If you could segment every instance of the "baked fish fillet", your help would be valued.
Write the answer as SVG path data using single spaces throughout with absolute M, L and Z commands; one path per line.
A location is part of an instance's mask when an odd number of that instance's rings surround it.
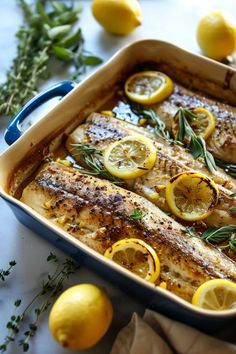
M 74 168 L 53 162 L 45 165 L 34 179 L 23 191 L 21 201 L 101 254 L 117 240 L 134 237 L 142 239 L 155 249 L 160 259 L 161 267 L 161 280 L 167 281 L 167 288 L 184 299 L 190 301 L 196 288 L 205 281 L 214 278 L 224 278 L 236 282 L 236 264 L 214 248 L 206 244 L 199 237 L 189 237 L 183 230 L 182 226 L 164 213 L 153 204 L 144 198 L 104 180 L 98 179 L 92 176 L 84 175 Z M 130 216 L 134 209 L 138 209 L 146 215 L 140 220 L 133 220 Z
M 233 191 L 235 191 L 235 185 L 234 180 L 223 172 L 218 171 L 218 174 L 212 175 L 202 163 L 196 160 L 184 149 L 175 145 L 173 146 L 160 142 L 162 138 L 157 138 L 146 130 L 115 118 L 107 117 L 97 113 L 93 113 L 88 118 L 85 124 L 80 125 L 68 138 L 66 144 L 67 148 L 80 164 L 84 162 L 80 160 L 80 155 L 76 155 L 76 149 L 71 145 L 77 143 L 87 143 L 102 150 L 111 143 L 133 133 L 145 134 L 152 139 L 157 139 L 154 141 L 157 151 L 157 157 L 155 165 L 151 171 L 141 177 L 137 178 L 130 183 L 128 187 L 140 195 L 144 196 L 155 204 L 161 209 L 166 212 L 170 212 L 169 208 L 166 202 L 165 195 L 165 188 L 170 178 L 179 173 L 188 170 L 201 172 L 209 176 L 218 184 L 220 195 L 218 204 L 211 215 L 204 220 L 208 226 L 236 225 L 236 215 L 230 210 L 236 206 L 236 199 L 230 196 L 233 193 L 220 185 L 221 184 L 225 185 Z
M 206 141 L 207 146 L 214 156 L 226 162 L 236 163 L 236 108 L 232 106 L 218 102 L 212 99 L 207 98 L 197 93 L 191 91 L 179 85 L 175 84 L 174 92 L 170 95 L 168 99 L 159 104 L 152 105 L 153 108 L 165 123 L 168 130 L 171 131 L 174 116 L 180 107 L 186 108 L 188 109 L 198 107 L 203 107 L 210 111 L 216 117 L 216 127 L 213 133 Z

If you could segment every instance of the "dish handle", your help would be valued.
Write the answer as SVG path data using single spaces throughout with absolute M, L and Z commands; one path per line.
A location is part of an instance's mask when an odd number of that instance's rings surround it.
M 66 80 L 68 81 L 63 81 L 56 84 L 45 91 L 32 98 L 13 118 L 7 127 L 5 133 L 4 137 L 7 144 L 10 145 L 14 143 L 23 133 L 20 127 L 22 123 L 28 116 L 31 113 L 37 108 L 48 101 L 53 98 L 58 97 L 62 98 L 67 94 L 74 88 L 76 84 L 72 81 Z

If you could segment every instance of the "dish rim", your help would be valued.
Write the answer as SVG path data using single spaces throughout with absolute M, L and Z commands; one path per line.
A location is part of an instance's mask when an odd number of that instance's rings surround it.
M 141 286 L 148 287 L 150 290 L 161 293 L 172 301 L 178 306 L 179 304 L 190 311 L 208 318 L 231 318 L 236 316 L 236 309 L 218 311 L 206 310 L 195 306 L 178 296 L 166 290 L 147 282 L 118 265 L 114 262 L 106 258 L 68 233 L 58 226 L 57 226 L 16 198 L 6 192 L 0 181 L 0 195 L 11 204 L 13 204 L 23 210 L 32 217 L 68 242 L 77 247 L 97 260 L 106 264 L 107 266 L 140 284 Z M 138 40 L 126 45 L 117 52 L 106 62 L 99 68 L 90 74 L 67 95 L 58 105 L 45 115 L 35 124 L 27 130 L 27 135 L 29 135 L 37 129 L 38 124 L 42 124 L 42 122 L 48 119 L 48 115 L 53 113 L 69 95 L 73 94 L 73 92 L 82 90 L 89 82 L 95 78 L 98 72 L 104 71 L 108 68 L 124 53 L 128 50 L 137 45 L 159 43 L 165 46 L 174 48 L 180 51 L 185 55 L 185 54 L 198 58 L 202 61 L 209 62 L 216 67 L 221 67 L 236 73 L 236 70 L 228 67 L 224 64 L 218 63 L 211 59 L 203 57 L 199 54 L 193 53 L 171 43 L 165 41 L 153 39 L 141 39 L 143 40 Z M 17 148 L 21 144 L 22 138 L 21 136 L 16 142 L 0 154 L 0 162 L 3 157 L 8 154 L 8 152 Z

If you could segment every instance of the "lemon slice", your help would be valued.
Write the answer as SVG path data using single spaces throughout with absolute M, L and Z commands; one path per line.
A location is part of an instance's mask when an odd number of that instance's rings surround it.
M 216 120 L 213 114 L 208 110 L 202 107 L 195 107 L 191 112 L 198 117 L 194 120 L 189 119 L 188 122 L 193 130 L 197 136 L 201 136 L 203 139 L 207 139 L 213 132 L 215 129 L 216 124 Z M 177 134 L 179 123 L 178 124 L 178 119 L 175 119 L 173 123 L 172 130 L 174 136 L 178 135 Z
M 105 160 L 103 162 L 106 169 L 113 175 L 120 178 L 127 179 L 132 179 L 147 173 L 154 166 L 156 158 L 156 149 L 153 143 L 150 139 L 140 135 L 134 134 L 135 135 L 125 137 L 121 140 L 117 141 L 106 148 L 103 155 Z
M 183 172 L 171 178 L 167 185 L 166 190 L 166 199 L 169 207 L 173 214 L 180 218 L 184 220 L 191 221 L 201 220 L 205 218 L 211 214 L 218 201 L 218 188 L 214 182 L 209 178 L 203 174 L 199 173 L 191 172 Z
M 192 300 L 192 304 L 205 309 L 212 310 L 223 310 L 236 309 L 236 284 L 228 280 L 224 279 L 214 279 L 206 282 L 201 285 L 196 291 L 193 296 Z
M 105 252 L 104 256 L 112 260 L 142 278 L 150 282 L 154 283 L 158 279 L 160 272 L 160 264 L 159 259 L 154 249 L 142 240 L 134 238 L 120 240 L 115 243 L 109 248 Z
M 133 75 L 128 78 L 125 84 L 125 92 L 128 98 L 133 101 L 143 104 L 153 104 L 162 101 L 166 98 L 172 93 L 174 86 L 172 80 L 168 76 L 161 72 L 155 71 L 143 71 L 145 72 L 140 72 Z

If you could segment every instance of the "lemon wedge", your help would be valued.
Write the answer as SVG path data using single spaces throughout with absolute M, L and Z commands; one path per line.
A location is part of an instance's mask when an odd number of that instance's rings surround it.
M 207 310 L 214 310 L 218 311 L 223 310 L 236 309 L 236 284 L 228 280 L 224 279 L 214 279 L 206 282 L 201 285 L 196 291 L 193 296 L 192 300 L 192 304 Z
M 136 27 L 141 24 L 141 9 L 139 4 L 137 0 L 93 0 L 92 5 L 92 13 L 95 18 L 104 29 L 111 33 L 119 35 L 123 35 L 127 34 L 132 31 Z
M 147 173 L 154 166 L 156 159 L 156 149 L 153 143 L 149 138 L 136 134 L 131 136 L 127 136 L 120 140 L 115 142 L 109 146 L 105 149 L 103 155 L 104 159 L 103 162 L 106 169 L 113 175 L 120 178 L 125 179 L 130 179 L 135 178 Z
M 174 215 L 184 220 L 191 221 L 201 220 L 205 218 L 211 214 L 218 201 L 218 194 L 219 196 L 218 188 L 214 182 L 208 177 L 203 174 L 199 173 L 191 172 L 183 172 L 171 178 L 166 187 L 166 200 L 170 209 Z
M 158 279 L 160 272 L 160 264 L 159 259 L 154 249 L 142 240 L 134 238 L 120 240 L 115 243 L 110 247 L 106 250 L 104 256 L 112 260 L 142 278 L 150 282 L 154 283 Z
M 53 305 L 49 315 L 49 328 L 52 335 L 62 346 L 66 348 L 82 350 L 94 346 L 104 335 L 108 329 L 111 323 L 113 315 L 113 311 L 111 302 L 105 290 L 93 284 L 80 284 L 69 288 L 62 293 Z
M 205 55 L 213 59 L 217 60 L 221 60 L 225 57 L 232 54 L 236 47 L 236 28 L 235 21 L 231 15 L 225 12 L 219 11 L 215 11 L 204 16 L 199 23 L 197 31 L 197 40 L 200 47 Z
M 157 71 L 145 71 L 143 72 L 139 72 L 129 77 L 125 83 L 125 92 L 128 98 L 133 101 L 143 104 L 153 104 L 162 101 L 166 98 L 172 93 L 174 86 L 173 82 L 168 76 L 161 72 Z

